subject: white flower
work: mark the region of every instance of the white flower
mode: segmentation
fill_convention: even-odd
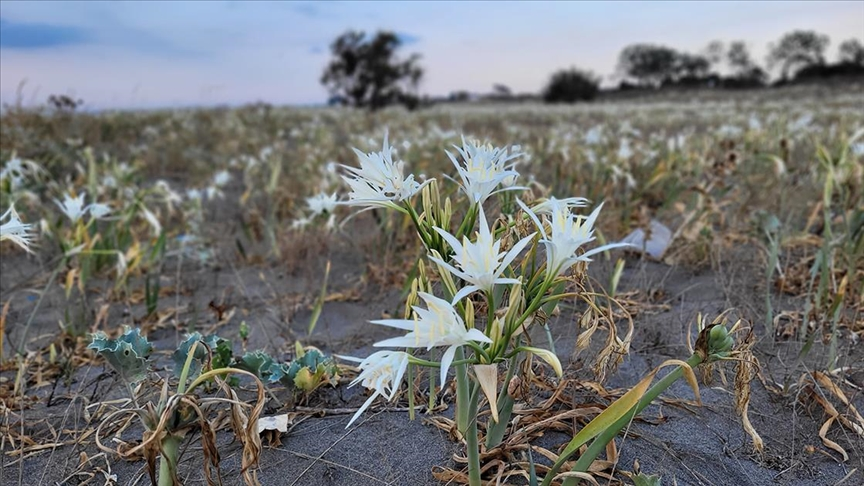
[[[437,346],[449,346],[442,356],[441,361],[441,386],[445,383],[449,367],[453,360],[458,347],[464,345],[470,341],[478,342],[491,343],[491,339],[486,336],[478,329],[466,329],[466,325],[451,303],[426,293],[421,292],[417,293],[426,303],[428,309],[423,309],[414,305],[415,319],[411,320],[401,319],[392,319],[371,321],[372,323],[412,331],[404,336],[385,340],[374,344],[375,347],[424,348],[428,350]]]
[[[99,203],[93,203],[88,205],[85,211],[89,211],[92,218],[99,219],[108,215],[111,211],[111,209],[108,205]]]
[[[618,152],[618,158],[624,160],[630,159],[633,155],[633,151],[630,146],[630,143],[628,139],[624,138],[621,141]]]
[[[265,161],[272,155],[274,151],[273,147],[269,146],[265,146],[267,147],[262,148],[259,153],[259,159],[263,161]]]
[[[0,179],[4,179],[9,178],[13,179],[18,178],[22,176],[24,172],[24,168],[21,159],[16,158],[12,158],[5,164],[2,170],[0,170]]]
[[[724,124],[717,130],[719,135],[722,137],[729,138],[740,136],[743,130],[739,127],[734,125]]]
[[[584,134],[585,143],[589,145],[594,145],[599,144],[602,140],[602,133],[603,129],[601,125],[596,125]]]
[[[748,123],[750,129],[756,131],[761,130],[762,128],[762,124],[756,114],[751,114]]]
[[[332,195],[328,195],[322,192],[315,196],[306,199],[307,204],[314,217],[325,213],[332,214],[337,204],[337,199],[335,191]]]
[[[291,228],[297,230],[302,229],[309,225],[312,221],[308,218],[306,217],[302,217],[293,221],[291,224]]]
[[[574,197],[559,199],[550,196],[548,199],[536,205],[532,209],[535,214],[552,214],[558,209],[563,208],[568,211],[574,208],[586,207],[588,199],[580,197]]]
[[[201,190],[194,188],[190,189],[187,189],[186,194],[187,199],[191,201],[200,201],[202,198],[202,194]]]
[[[23,160],[18,158],[14,158],[14,153],[13,158],[8,161],[0,172],[0,180],[9,180],[11,190],[16,190],[21,187],[26,179],[37,175],[44,170],[38,164],[30,160]]]
[[[231,179],[231,174],[226,170],[221,170],[214,175],[213,180],[213,185],[220,188],[226,185]]]
[[[162,231],[162,227],[158,219],[149,209],[142,205],[139,206],[141,210],[144,218],[150,225],[152,229],[154,237],[158,237]]]
[[[574,264],[579,261],[590,262],[590,256],[613,248],[631,246],[626,243],[612,243],[588,251],[580,255],[576,255],[577,250],[586,244],[596,239],[593,235],[595,222],[603,205],[602,203],[586,218],[582,216],[572,214],[566,206],[560,205],[551,213],[550,218],[551,234],[547,236],[544,228],[534,212],[529,209],[521,201],[517,200],[518,204],[534,221],[545,237],[541,241],[546,249],[547,259],[546,270],[548,278],[553,278],[562,274]]]
[[[64,199],[62,203],[55,199],[54,201],[66,216],[74,223],[76,222],[86,213],[87,209],[84,205],[84,198],[87,193],[83,192],[78,196],[73,198],[69,193],[64,195]]]
[[[351,189],[349,200],[342,204],[349,205],[401,209],[396,203],[408,199],[417,193],[424,185],[414,180],[413,174],[403,179],[404,161],[393,161],[393,149],[389,146],[387,134],[385,135],[381,152],[374,152],[366,154],[355,148],[353,149],[358,158],[361,167],[357,168],[343,165],[346,170],[350,172],[350,176],[342,176]]]
[[[364,387],[375,391],[352,417],[346,427],[347,428],[364,412],[379,395],[390,401],[395,397],[409,363],[409,354],[399,351],[378,351],[361,361],[353,358],[346,358],[360,362],[359,367],[361,371],[357,378],[350,383],[349,387],[361,382]]]
[[[223,193],[217,186],[211,185],[205,189],[206,196],[209,201],[217,197],[221,198],[225,197]]]
[[[30,231],[33,225],[23,223],[13,205],[0,217],[0,221],[4,220],[8,218],[9,221],[0,225],[0,241],[4,241],[9,240],[16,244],[28,252],[31,252],[30,247],[33,235]]]
[[[500,277],[509,265],[528,244],[535,234],[527,236],[513,246],[507,254],[500,252],[501,240],[495,241],[486,220],[485,214],[481,205],[479,209],[480,220],[477,235],[477,242],[471,243],[466,235],[461,243],[452,235],[439,228],[434,228],[447,242],[454,252],[453,260],[458,265],[459,269],[442,260],[435,257],[429,257],[434,261],[440,264],[449,271],[470,284],[458,291],[453,300],[454,303],[473,292],[479,290],[486,292],[491,292],[495,284],[517,284],[521,282],[517,279]]]
[[[8,179],[10,182],[11,188],[14,192],[21,185],[24,180],[25,169],[21,159],[13,158],[6,163],[2,170],[0,170],[0,180]]]
[[[446,153],[456,168],[462,181],[460,186],[472,202],[480,204],[493,194],[507,190],[524,189],[524,187],[512,186],[519,174],[513,169],[515,163],[507,165],[507,163],[523,154],[515,152],[511,153],[505,148],[496,148],[490,145],[483,145],[473,142],[468,142],[463,138],[463,147],[459,147],[454,145],[464,162],[464,167],[449,150]],[[497,186],[504,184],[505,181],[510,182],[509,186],[496,191]]]
[[[112,211],[109,205],[94,202],[87,206],[83,205],[86,192],[82,192],[79,196],[73,197],[68,193],[64,195],[64,199],[62,203],[54,198],[54,201],[67,217],[74,223],[81,219],[85,214],[90,213],[91,218],[99,219],[109,214]]]
[[[164,201],[168,207],[170,212],[172,209],[174,204],[178,204],[182,203],[182,196],[172,189],[167,181],[158,179],[154,185],[154,189],[164,197]]]

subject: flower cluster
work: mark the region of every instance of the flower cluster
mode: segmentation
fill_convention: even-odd
[[[62,202],[55,199],[54,202],[69,219],[72,223],[76,223],[89,212],[92,219],[100,219],[110,214],[111,208],[105,204],[97,203],[93,203],[85,206],[84,199],[87,193],[83,192],[77,196],[73,196],[69,193],[65,194]]]
[[[349,175],[343,177],[350,187],[349,198],[340,204],[368,209],[375,207],[395,209],[410,216],[427,251],[429,260],[437,266],[445,294],[443,298],[432,294],[428,279],[423,273],[414,284],[410,302],[424,301],[425,308],[412,304],[410,314],[404,319],[375,320],[371,323],[408,331],[403,335],[375,343],[375,347],[430,350],[443,348],[437,361],[423,360],[406,351],[378,351],[360,362],[361,375],[351,384],[361,383],[374,392],[351,420],[349,426],[379,395],[393,401],[407,366],[438,366],[442,387],[447,381],[448,372],[455,367],[457,383],[457,427],[470,437],[468,413],[470,397],[476,401],[478,388],[470,392],[470,379],[489,399],[493,421],[503,420],[495,406],[497,394],[497,364],[509,361],[523,354],[533,354],[550,364],[557,374],[562,374],[561,363],[552,351],[523,345],[523,333],[537,314],[565,297],[563,281],[569,269],[578,262],[589,262],[592,255],[626,245],[616,242],[586,251],[585,246],[594,241],[595,226],[602,204],[586,217],[573,212],[588,205],[588,199],[577,197],[559,199],[549,197],[530,208],[517,198],[517,202],[522,211],[512,216],[489,222],[484,204],[491,196],[507,191],[526,191],[525,187],[516,186],[515,160],[522,154],[510,149],[463,140],[463,147],[457,147],[458,157],[446,152],[457,172],[459,187],[466,197],[464,219],[455,232],[449,226],[453,212],[450,198],[443,202],[436,183],[423,190],[422,202],[417,208],[411,198],[426,185],[416,182],[413,175],[404,176],[405,162],[396,159],[386,137],[381,152],[365,153],[355,149],[361,167],[347,167]],[[488,310],[484,328],[478,327],[472,297],[475,292],[480,294]],[[336,204],[336,196],[323,194],[307,201],[311,209]],[[519,265],[520,256],[533,259],[539,247],[545,249],[545,263],[538,265]],[[537,232],[518,235],[518,219],[535,222]],[[467,365],[472,365],[475,373],[470,376]],[[510,411],[505,409],[503,421],[508,419]]]

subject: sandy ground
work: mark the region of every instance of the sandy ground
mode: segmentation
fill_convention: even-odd
[[[358,286],[366,266],[358,240],[367,221],[358,218],[352,237],[334,237],[326,247],[310,242],[299,264],[240,264],[228,244],[222,246],[209,266],[184,262],[178,283],[176,263],[169,261],[163,272],[163,286],[181,289],[179,294],[160,299],[160,306],[186,308],[179,321],[187,323],[195,316],[196,329],[205,330],[216,321],[207,307],[211,299],[237,309],[235,315],[217,331],[236,340],[241,320],[251,325],[249,348],[284,354],[297,338],[333,353],[366,356],[374,341],[393,334],[390,330],[368,324],[367,320],[401,312],[400,288],[372,283]],[[665,485],[829,485],[849,476],[845,484],[864,484],[864,446],[835,424],[828,434],[851,454],[846,464],[822,445],[816,432],[826,418],[820,408],[801,405],[793,393],[779,397],[754,381],[750,417],[767,444],[764,456],[755,455],[734,411],[731,387],[718,380],[702,389],[703,407],[690,410],[666,404],[648,408],[643,416],[651,422],[634,422],[627,439],[619,439],[620,468],[629,471],[637,458],[645,472],[661,474]],[[308,417],[283,436],[278,447],[266,447],[260,458],[259,477],[263,485],[409,485],[438,484],[431,475],[434,466],[456,467],[452,457],[462,451],[444,432],[424,421],[424,414],[409,422],[404,402],[375,406],[347,431],[348,413]],[[606,383],[607,389],[632,386],[648,371],[668,358],[686,358],[686,331],[698,312],[714,315],[730,307],[758,320],[761,303],[757,282],[740,270],[753,262],[740,261],[721,272],[691,270],[643,261],[631,255],[619,289],[654,291],[668,310],[638,315],[632,352]],[[108,370],[99,365],[73,371],[70,379],[27,391],[40,399],[23,411],[24,428],[45,442],[50,442],[49,424],[67,440],[70,431],[88,429],[82,405],[124,396],[124,391]],[[81,445],[53,447],[28,456],[23,462],[5,454],[13,449],[5,445],[0,466],[0,484],[80,484],[82,476],[73,476],[83,450],[92,460],[83,470],[92,472],[106,465],[90,439]],[[45,285],[39,263],[21,257],[0,260],[0,301],[13,300],[8,322],[24,322],[35,304],[31,290]],[[825,355],[820,343],[803,362],[795,358],[800,345],[763,339],[755,348],[767,380],[792,383]],[[574,360],[576,308],[565,306],[560,316],[550,322],[568,376],[592,381],[590,350]],[[66,305],[62,291],[49,292],[31,330],[30,349],[53,340]],[[305,337],[310,311],[308,297],[317,294],[327,256],[333,261],[329,292],[359,291],[357,298],[326,303],[314,335]],[[342,387],[313,394],[306,406],[327,409],[358,407],[367,397],[362,389]],[[222,484],[243,484],[239,474],[239,446],[224,432],[219,435]],[[119,485],[148,484],[144,462],[124,462],[112,457],[107,459]],[[202,484],[200,442],[187,440],[180,470],[186,484]],[[128,309],[112,304],[108,326],[133,325],[142,312],[140,305]],[[149,331],[157,349],[172,349],[183,333],[170,326]],[[563,433],[548,433],[537,444],[554,451],[570,438]],[[844,343],[842,365],[861,364],[864,351]],[[598,260],[589,272],[601,282],[607,282],[612,263]],[[692,393],[684,383],[678,383],[665,396],[692,399]],[[20,327],[14,327],[6,338],[4,354],[12,352],[9,343],[20,339]],[[264,414],[286,412],[271,400]],[[157,372],[169,360],[165,354],[156,358]],[[6,419],[16,427],[22,427],[18,413]],[[864,396],[851,397],[860,410],[864,409]],[[14,379],[14,369],[1,373],[5,379]],[[276,397],[288,402],[283,390],[274,391]],[[849,377],[860,385],[864,376]],[[452,407],[439,413],[452,416]],[[133,428],[124,437],[134,437]],[[91,484],[103,484],[98,477]]]

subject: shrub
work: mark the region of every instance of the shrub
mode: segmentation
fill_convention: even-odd
[[[589,101],[595,98],[599,91],[599,80],[591,73],[574,68],[567,70],[561,70],[553,74],[543,93],[543,98],[546,103],[573,103],[579,101]]]

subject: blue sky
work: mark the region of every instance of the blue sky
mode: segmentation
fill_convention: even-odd
[[[84,99],[90,108],[179,106],[264,101],[279,104],[311,104],[323,102],[328,96],[318,80],[327,61],[330,41],[349,28],[371,31],[385,29],[396,31],[406,40],[404,53],[419,52],[427,72],[420,91],[440,96],[459,89],[488,93],[494,83],[503,83],[518,92],[539,92],[552,70],[572,66],[589,69],[611,81],[619,51],[628,44],[639,42],[662,43],[682,50],[699,51],[711,40],[746,40],[757,59],[762,60],[768,44],[792,29],[814,29],[832,37],[829,58],[833,59],[839,42],[852,36],[864,40],[864,2],[602,2],[286,2],[195,1],[191,2],[11,2],[0,2],[0,101],[14,103],[20,91],[24,104],[42,102],[51,94],[70,94]]]

